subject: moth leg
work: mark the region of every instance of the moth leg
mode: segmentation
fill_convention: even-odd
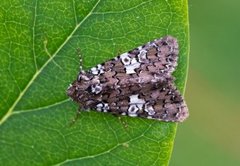
[[[74,119],[75,121],[79,118],[81,111],[81,109],[79,105],[77,112],[76,111],[76,115]]]
[[[114,112],[110,113],[115,117],[118,118],[119,122],[126,128],[128,128],[128,125],[122,116],[117,113],[112,113]]]
[[[120,116],[118,116],[118,118],[121,124],[126,128],[128,128],[128,125],[126,121]]]
[[[75,124],[75,123],[80,116],[81,110],[80,106],[79,106],[74,118],[70,121],[69,125],[70,127]]]

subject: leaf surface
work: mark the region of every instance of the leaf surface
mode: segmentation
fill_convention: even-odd
[[[114,1],[107,0],[79,1],[75,0],[51,1],[44,0],[40,1],[4,0],[0,7],[0,76],[1,80],[0,89],[0,165],[108,165],[168,165],[173,145],[177,125],[173,123],[168,123],[145,119],[124,117],[120,119],[108,114],[93,112],[83,112],[73,126],[68,125],[74,117],[78,106],[66,96],[66,90],[68,86],[77,76],[79,65],[79,59],[76,54],[76,49],[80,47],[84,60],[84,68],[86,69],[154,39],[167,35],[172,35],[178,39],[180,47],[179,65],[175,73],[177,86],[183,92],[187,73],[188,51],[188,17],[187,0],[140,0],[126,1],[122,0]]]

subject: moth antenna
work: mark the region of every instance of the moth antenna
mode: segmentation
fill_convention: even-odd
[[[80,48],[77,48],[76,52],[77,52],[78,57],[79,55],[79,62],[80,64],[79,69],[79,73],[82,73],[83,71],[83,55],[82,57]]]

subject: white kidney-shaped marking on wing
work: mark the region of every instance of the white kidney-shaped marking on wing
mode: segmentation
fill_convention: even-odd
[[[141,50],[139,54],[138,55],[139,62],[142,62],[147,59],[146,55],[147,51],[145,50]]]
[[[153,107],[148,104],[150,103],[146,103],[144,107],[144,112],[145,110],[148,114],[149,115],[154,115],[155,113],[154,108]]]
[[[128,115],[132,117],[136,117],[137,115],[137,111],[140,109],[135,105],[131,105],[128,109]]]
[[[126,65],[125,68],[126,68],[126,72],[127,74],[131,74],[136,73],[135,70],[135,69],[140,67],[140,63],[135,59],[137,58],[132,58],[131,63],[130,65]]]
[[[132,64],[131,63],[131,59],[128,55],[128,53],[123,53],[125,54],[120,55],[120,58],[122,62],[124,65],[124,66]]]
[[[142,108],[145,103],[145,100],[141,99],[139,99],[139,95],[137,94],[138,95],[133,95],[129,96],[130,100],[129,106],[130,105],[136,105],[139,109],[143,109]]]
[[[142,99],[139,99],[138,95],[139,97],[139,94],[135,94],[137,95],[133,95],[129,96],[130,100],[130,104],[143,104],[146,102]]]
[[[134,71],[135,69],[140,67],[140,63],[135,59],[137,58],[133,58],[129,57],[129,54],[127,53],[123,53],[125,54],[120,55],[121,62],[123,63],[126,70],[127,75],[128,74],[132,74],[137,72]]]

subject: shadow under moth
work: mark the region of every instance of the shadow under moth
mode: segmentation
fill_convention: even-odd
[[[67,94],[76,102],[80,105],[79,110],[93,110],[110,113],[117,115],[124,115],[132,117],[139,117],[158,120],[168,122],[183,122],[189,115],[187,106],[182,96],[174,84],[175,79],[172,74],[177,65],[179,49],[177,40],[173,37],[169,36],[165,36],[165,37],[149,42],[132,50],[122,54],[112,59],[101,64],[99,64],[87,71],[81,70],[76,80],[71,84],[67,90]]]

